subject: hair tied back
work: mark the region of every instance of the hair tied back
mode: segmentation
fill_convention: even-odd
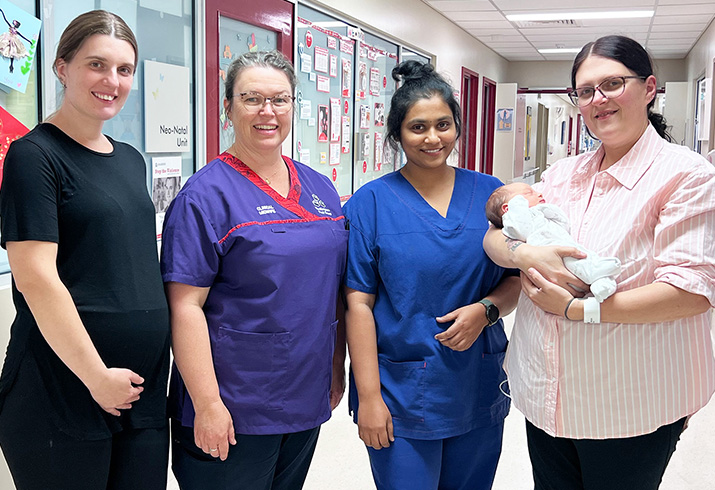
[[[416,80],[422,80],[432,76],[434,72],[434,68],[429,64],[424,63],[414,60],[410,60],[399,64],[392,70],[392,77],[395,81],[405,83]]]

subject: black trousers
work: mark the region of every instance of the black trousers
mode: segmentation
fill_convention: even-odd
[[[557,438],[550,436],[527,421],[527,438],[535,485],[535,490],[656,490],[659,486],[668,463],[674,451],[685,422],[683,418],[652,433],[635,437],[602,440]]]
[[[160,429],[144,429],[124,430],[107,439],[89,441],[75,439],[56,428],[47,414],[37,413],[18,394],[18,388],[8,394],[0,415],[0,444],[14,481],[17,490],[165,490],[167,483],[169,436],[168,425]]]
[[[172,420],[172,469],[182,490],[298,490],[302,488],[314,453],[320,427],[296,433],[272,435],[246,435],[236,434],[237,445],[229,446],[228,458],[224,461],[206,454],[194,443],[193,427],[184,427]]]

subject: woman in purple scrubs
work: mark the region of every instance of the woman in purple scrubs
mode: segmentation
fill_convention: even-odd
[[[162,270],[170,305],[175,362],[170,389],[170,411],[173,435],[173,470],[182,489],[301,489],[316,445],[319,428],[342,397],[344,386],[344,328],[336,319],[339,283],[344,272],[347,233],[338,195],[328,178],[281,154],[281,145],[290,132],[296,81],[293,67],[279,52],[246,53],[232,63],[226,75],[224,109],[236,132],[233,145],[189,179],[168,210],[163,233]]]

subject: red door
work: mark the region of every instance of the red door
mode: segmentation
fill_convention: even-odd
[[[477,131],[478,115],[477,111],[478,103],[478,74],[462,66],[462,80],[461,93],[462,115],[462,134],[460,140],[459,167],[472,170],[476,170]]]
[[[293,56],[292,24],[294,4],[284,0],[261,0],[261,2],[238,2],[234,0],[206,0],[206,81],[207,161],[211,160],[228,147],[233,140],[233,131],[223,113],[224,90],[223,85],[226,70],[231,61],[244,52],[269,49],[276,49],[292,60]]]
[[[496,82],[483,76],[483,82],[482,127],[480,172],[492,175],[493,171],[494,136],[495,128],[495,110],[496,88]]]

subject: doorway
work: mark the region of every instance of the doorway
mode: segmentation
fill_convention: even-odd
[[[491,175],[493,172],[493,164],[494,142],[496,94],[496,82],[485,77],[481,77],[483,81],[482,86],[482,121],[481,144],[481,154],[479,171]]]
[[[537,120],[536,143],[536,168],[537,166],[536,182],[540,181],[541,174],[546,170],[548,151],[548,144],[549,108],[539,102],[537,109]]]
[[[460,139],[459,166],[465,168],[472,170],[476,169],[477,134],[478,114],[478,82],[479,74],[462,66],[461,104],[462,106],[462,134]]]

